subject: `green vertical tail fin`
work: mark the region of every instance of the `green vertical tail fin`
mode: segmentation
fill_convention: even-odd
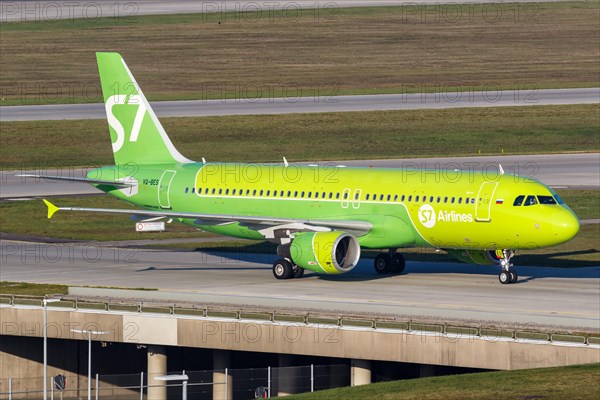
[[[135,163],[140,164],[168,164],[193,162],[180,154],[172,143],[120,54],[99,52],[96,55],[114,156],[115,164]]]

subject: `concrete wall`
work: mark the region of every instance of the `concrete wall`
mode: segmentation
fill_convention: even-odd
[[[469,336],[452,337],[435,334],[412,333],[356,328],[346,328],[286,323],[232,321],[179,316],[98,312],[53,309],[48,311],[48,337],[68,339],[81,338],[69,330],[74,328],[102,330],[110,333],[96,340],[112,342],[165,345],[231,350],[319,356],[353,359],[374,360],[488,369],[509,370],[600,362],[600,348],[596,346],[579,346],[552,344],[544,341],[530,342]],[[1,335],[42,337],[42,308],[6,307],[0,309]],[[7,377],[6,368],[1,368],[0,378]]]

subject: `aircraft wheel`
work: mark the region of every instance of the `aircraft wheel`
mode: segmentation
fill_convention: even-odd
[[[378,255],[377,255],[374,261],[374,268],[376,272],[382,274],[389,273],[390,271],[390,266],[391,262],[389,254],[382,253]]]
[[[287,260],[282,258],[277,260],[273,265],[273,274],[276,279],[291,279],[294,275],[293,266],[291,262]]]
[[[510,272],[510,283],[516,283],[518,280],[518,275],[516,271],[512,270]]]
[[[511,275],[510,273],[506,271],[502,271],[499,275],[499,279],[500,283],[505,284],[510,284],[511,282]]]
[[[293,268],[293,278],[301,278],[304,274],[305,270],[302,268],[298,266],[294,265]]]
[[[396,274],[400,274],[404,271],[405,267],[405,259],[403,255],[398,253],[396,253],[391,256],[391,261],[390,266],[391,268],[390,272]]]

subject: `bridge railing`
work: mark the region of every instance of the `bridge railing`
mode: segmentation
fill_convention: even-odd
[[[303,311],[290,309],[208,304],[188,302],[175,302],[72,296],[67,295],[48,296],[61,300],[47,304],[48,308],[68,308],[76,310],[97,310],[120,313],[157,314],[179,316],[193,316],[201,318],[222,319],[230,319],[242,321],[263,321],[352,328],[399,331],[417,333],[445,335],[455,337],[477,337],[490,340],[507,339],[589,346],[600,346],[600,331],[555,328],[531,324],[483,323],[460,321],[438,321],[425,318],[405,318],[400,316],[386,315],[335,313],[316,310]],[[0,304],[11,306],[43,306],[44,296],[0,294]]]

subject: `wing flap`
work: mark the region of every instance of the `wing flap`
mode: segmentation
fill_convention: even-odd
[[[70,177],[54,176],[34,174],[19,174],[15,176],[40,179],[55,180],[78,182],[93,184],[109,185],[117,187],[129,187],[136,186],[138,182],[131,180],[115,181],[103,180],[87,178]]]

